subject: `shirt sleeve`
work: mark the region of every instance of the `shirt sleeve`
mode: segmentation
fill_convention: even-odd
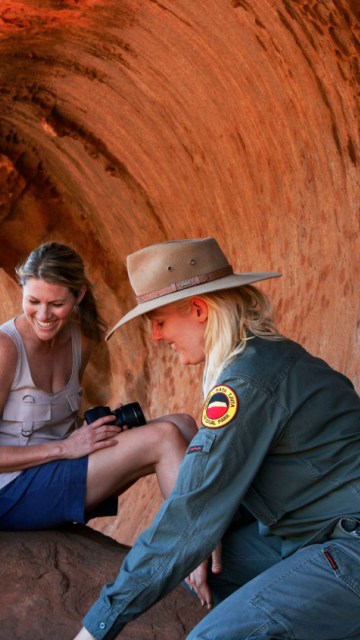
[[[115,581],[103,587],[100,597],[87,614],[83,622],[86,629],[98,640],[113,640],[127,623],[133,620],[170,592],[211,553],[222,537],[249,488],[268,451],[276,440],[286,421],[287,411],[265,391],[243,379],[227,379],[222,382],[234,393],[238,404],[234,417],[228,422],[214,419],[215,428],[201,426],[198,433],[190,444],[180,467],[176,486],[157,514],[150,528],[142,533],[127,556]]]

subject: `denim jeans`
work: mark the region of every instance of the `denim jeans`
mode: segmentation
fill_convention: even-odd
[[[272,640],[276,639],[309,640],[342,640],[346,638],[360,640],[360,538],[357,529],[359,525],[355,519],[341,519],[326,543],[306,546],[285,559],[281,560],[279,539],[260,537],[256,522],[227,532],[223,539],[223,570],[221,574],[211,575],[209,582],[217,607],[201,621],[188,637],[188,640]]]

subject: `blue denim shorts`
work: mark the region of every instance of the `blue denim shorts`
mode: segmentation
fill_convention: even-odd
[[[0,490],[0,530],[30,530],[51,529],[68,522],[86,523],[94,517],[117,515],[117,498],[112,496],[90,511],[84,513],[88,456],[73,460],[58,460],[24,470],[17,478]]]

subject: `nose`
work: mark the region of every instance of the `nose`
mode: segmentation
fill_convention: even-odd
[[[152,321],[152,337],[153,341],[158,342],[162,340],[163,339],[161,335],[161,327],[159,327],[156,321]]]
[[[38,310],[38,314],[37,315],[39,320],[44,322],[50,318],[51,313],[47,305],[45,304],[41,304]]]

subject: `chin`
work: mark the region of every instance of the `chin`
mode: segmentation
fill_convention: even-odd
[[[57,334],[51,334],[45,333],[47,334],[37,331],[35,332],[38,338],[43,341],[51,340]]]
[[[193,365],[197,365],[204,361],[204,358],[198,359],[192,359],[188,357],[185,357],[181,356],[180,358],[180,362],[181,364],[186,366]]]

